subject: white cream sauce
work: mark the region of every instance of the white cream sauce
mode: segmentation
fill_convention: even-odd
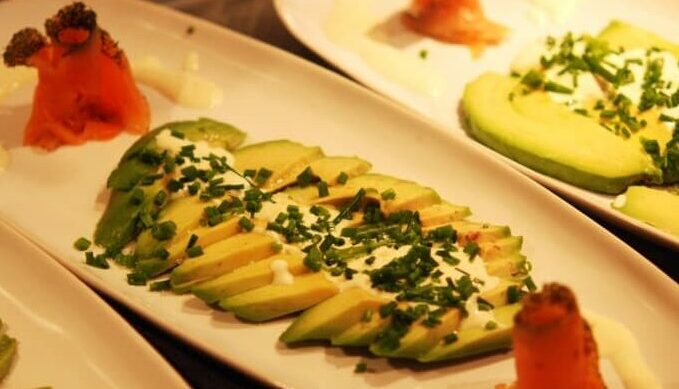
[[[375,27],[384,21],[370,11],[374,1],[366,0],[336,0],[330,13],[324,24],[325,33],[331,41],[358,54],[365,63],[386,77],[411,90],[434,97],[440,96],[446,83],[445,79],[439,71],[418,55],[397,48],[387,43],[380,41],[380,37],[375,35]]]
[[[199,58],[197,53],[191,52],[186,55],[183,68],[179,70],[170,69],[157,58],[152,56],[148,56],[137,62],[132,63],[132,70],[136,80],[155,89],[177,104],[190,108],[202,109],[207,108],[212,108],[219,105],[223,98],[223,91],[214,83],[198,74],[199,66]]]
[[[271,284],[278,285],[292,285],[294,282],[294,275],[290,273],[288,267],[288,263],[284,260],[278,259],[273,261],[270,265],[272,271],[274,276]]]
[[[23,66],[11,67],[7,67],[0,62],[0,101],[5,97],[16,90],[25,85],[37,82],[37,70],[33,68]]]
[[[626,204],[627,199],[625,194],[621,194],[621,195],[616,196],[612,204],[613,207],[616,208],[623,208]]]
[[[590,312],[586,312],[584,316],[591,327],[597,344],[600,358],[609,360],[627,389],[653,389],[662,387],[642,356],[637,342],[629,329],[619,322],[601,315]]]
[[[200,162],[191,162],[187,160],[185,164],[178,168],[186,167],[190,164],[196,166],[196,168],[209,170],[210,166],[209,161],[201,159],[212,155],[219,157],[224,157],[229,165],[233,166],[235,162],[234,156],[228,151],[220,147],[211,147],[208,142],[204,141],[193,142],[187,139],[183,139],[173,136],[169,128],[159,132],[155,139],[158,148],[165,150],[173,154],[178,154],[182,149],[182,147],[191,145],[195,146],[193,154],[196,158],[201,158]],[[217,175],[213,178],[223,178],[223,184],[230,185],[237,185],[242,184],[246,188],[250,185],[244,178],[231,171],[229,171],[224,174]],[[176,193],[172,194],[173,198],[181,197],[186,195],[186,189],[182,189]]]

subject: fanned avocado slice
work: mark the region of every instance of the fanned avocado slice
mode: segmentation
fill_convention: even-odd
[[[239,234],[213,244],[203,249],[204,254],[195,258],[188,259],[172,271],[170,280],[174,291],[178,293],[188,292],[195,284],[215,278],[232,271],[250,262],[266,258],[275,253],[273,245],[276,241],[269,235],[251,232]]]
[[[333,282],[329,281],[323,273],[315,273],[296,277],[291,285],[279,284],[272,284],[229,297],[220,301],[218,306],[233,312],[237,316],[246,320],[258,322],[269,320],[280,317],[309,308],[333,296],[339,292],[338,288]]]
[[[511,332],[513,325],[513,318],[520,309],[520,304],[511,304],[506,306],[494,309],[494,321],[497,325],[497,328],[489,329],[477,327],[460,330],[457,335],[457,340],[447,344],[444,342],[440,343],[425,354],[419,357],[418,360],[424,362],[429,362],[463,358],[498,350],[507,349],[511,346]]]
[[[254,262],[211,280],[199,284],[192,288],[192,293],[207,303],[211,304],[223,299],[254,289],[265,286],[271,283],[274,278],[274,273],[271,266],[274,261],[285,261],[287,265],[287,271],[294,276],[309,272],[309,269],[303,264],[303,258],[297,254],[279,254]]]
[[[384,298],[379,297],[372,293],[357,287],[345,290],[338,294],[307,310],[292,323],[280,337],[280,340],[288,344],[310,340],[325,340],[345,330],[360,321],[369,321],[373,314],[378,315],[379,307],[387,302]]]

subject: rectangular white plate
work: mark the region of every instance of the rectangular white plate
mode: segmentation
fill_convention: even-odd
[[[675,351],[679,345],[679,290],[678,286],[642,257],[548,191],[499,162],[407,110],[347,80],[276,49],[193,18],[143,2],[91,0],[102,24],[123,46],[132,60],[143,54],[154,54],[171,66],[179,66],[185,53],[196,50],[201,60],[201,73],[220,85],[225,92],[223,105],[211,110],[196,111],[176,107],[151,90],[145,90],[153,108],[154,124],[206,115],[228,121],[248,132],[250,142],[267,139],[288,138],[323,146],[327,154],[363,156],[374,163],[374,170],[418,181],[437,189],[446,200],[471,206],[476,219],[510,225],[515,234],[525,236],[525,252],[534,263],[534,277],[539,283],[557,280],[574,287],[584,307],[621,321],[635,334],[650,365],[663,382],[668,383],[676,376]],[[276,339],[291,320],[287,319],[261,325],[243,324],[230,314],[211,310],[194,297],[148,292],[145,288],[126,285],[124,272],[117,269],[99,270],[83,265],[83,255],[71,247],[77,237],[91,234],[105,204],[105,178],[134,138],[123,135],[110,142],[63,148],[48,154],[14,145],[11,149],[12,164],[0,179],[0,215],[50,253],[87,283],[118,300],[174,334],[222,360],[275,385],[299,388],[385,386],[400,388],[427,387],[484,387],[513,380],[513,361],[507,355],[484,358],[460,364],[438,364],[431,367],[376,358],[355,351],[317,346],[290,349],[278,343]],[[57,1],[43,1],[39,7],[25,2],[0,3],[0,15],[16,15],[0,27],[0,42],[29,21],[35,24],[58,8]],[[29,95],[23,103],[2,107],[4,118],[16,124],[12,131],[20,132],[28,114]],[[373,374],[353,374],[355,364],[366,357]],[[191,37],[184,35],[189,24],[196,29]]]
[[[671,39],[676,35],[676,21],[679,17],[679,5],[671,0],[657,0],[641,2],[630,0],[601,0],[597,1],[571,0],[548,1],[528,0],[486,0],[481,2],[488,17],[510,28],[509,37],[500,47],[489,47],[479,59],[473,59],[465,46],[448,44],[407,32],[398,22],[397,15],[407,7],[411,0],[359,0],[354,15],[358,19],[374,20],[374,28],[395,37],[387,44],[384,40],[374,39],[375,31],[362,34],[363,39],[389,57],[389,72],[401,68],[405,72],[429,74],[431,83],[438,87],[438,96],[409,87],[372,65],[353,49],[339,44],[328,36],[326,29],[336,0],[275,0],[276,9],[289,30],[302,42],[337,67],[359,82],[436,121],[449,129],[452,135],[504,161],[573,202],[595,212],[611,222],[679,251],[679,238],[623,214],[611,208],[613,197],[585,190],[534,171],[476,143],[461,127],[457,109],[465,84],[484,72],[490,70],[507,73],[512,60],[523,47],[550,34],[557,36],[567,31],[596,34],[612,19],[626,20],[654,31]],[[570,17],[565,20],[551,19],[544,13],[536,13],[531,4],[574,3]],[[426,61],[419,57],[421,49],[427,51]],[[540,16],[544,22],[539,24]]]
[[[0,222],[0,256],[2,263],[0,274],[0,316],[8,328],[7,333],[18,340],[18,351],[9,374],[1,385],[7,388],[32,388],[49,386],[56,388],[186,388],[187,386],[180,377],[158,353],[102,300],[70,273],[32,243],[19,235],[4,222]]]

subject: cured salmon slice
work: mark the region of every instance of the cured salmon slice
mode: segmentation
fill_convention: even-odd
[[[31,66],[38,70],[38,84],[34,94],[32,112],[24,133],[23,144],[51,150],[63,145],[78,145],[90,140],[108,140],[123,131],[138,134],[145,133],[149,129],[150,113],[148,103],[135,84],[126,56],[109,34],[98,26],[95,12],[78,1],[63,8],[45,23],[46,37],[34,28],[26,28],[14,34],[3,55],[6,66]]]
[[[407,27],[416,32],[443,41],[467,45],[479,52],[487,45],[495,45],[500,43],[508,30],[503,26],[487,19],[478,0],[413,0],[410,9],[403,13],[402,20]]]

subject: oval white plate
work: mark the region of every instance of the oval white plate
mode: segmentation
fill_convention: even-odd
[[[511,28],[509,38],[501,46],[488,48],[481,58],[473,60],[467,47],[442,43],[429,38],[407,35],[407,44],[398,48],[399,54],[414,65],[408,71],[436,74],[443,83],[440,87],[440,95],[426,94],[410,88],[377,70],[351,49],[338,44],[327,36],[325,29],[335,0],[275,0],[276,9],[289,30],[303,43],[353,78],[365,85],[417,111],[447,127],[452,135],[469,144],[477,144],[460,126],[457,107],[465,84],[483,72],[490,70],[506,73],[513,58],[525,45],[549,34],[561,34],[566,31],[586,32],[594,34],[601,30],[609,20],[616,18],[633,22],[670,38],[676,34],[675,22],[679,16],[679,6],[670,0],[659,0],[640,2],[631,0],[567,1],[576,4],[567,22],[559,23],[547,18],[545,24],[538,23],[528,0],[487,0],[482,2],[487,16]],[[611,208],[613,197],[588,191],[542,174],[515,162],[488,148],[477,147],[488,154],[500,158],[530,177],[578,205],[588,208],[611,222],[679,251],[679,238],[628,216]],[[365,0],[367,12],[377,25],[392,18],[407,7],[411,0]],[[427,60],[421,60],[418,55],[422,49],[427,51]],[[389,66],[400,67],[395,56]],[[550,4],[548,2],[532,1],[536,3]],[[356,14],[365,13],[357,9]]]
[[[3,388],[34,388],[38,387],[75,388],[186,388],[187,386],[180,377],[162,357],[103,301],[75,277],[25,238],[21,237],[4,222],[0,222],[0,256],[2,263],[0,274],[0,317],[8,327],[8,334],[18,340],[18,351],[10,373],[2,383]]]
[[[558,280],[574,287],[584,307],[622,321],[635,334],[651,367],[665,384],[676,378],[675,351],[679,349],[679,322],[679,287],[631,249],[552,194],[504,164],[492,159],[409,111],[341,77],[281,51],[188,16],[142,2],[97,0],[90,3],[98,10],[102,24],[118,40],[133,60],[144,54],[155,54],[171,66],[179,66],[186,52],[196,50],[202,62],[201,72],[224,88],[224,104],[212,110],[195,111],[176,107],[154,92],[144,89],[152,105],[155,123],[207,115],[231,122],[249,133],[249,142],[286,137],[323,146],[328,154],[361,155],[374,163],[375,170],[415,180],[433,187],[447,200],[471,206],[477,219],[511,225],[515,234],[525,236],[525,252],[534,263],[537,282]],[[10,222],[89,284],[116,299],[183,339],[221,359],[274,385],[307,388],[385,387],[485,387],[514,379],[513,362],[509,355],[492,356],[464,363],[429,366],[377,359],[356,351],[319,346],[287,348],[276,341],[290,319],[258,325],[243,324],[228,313],[211,310],[194,297],[148,292],[146,288],[128,286],[120,269],[99,270],[84,265],[83,256],[71,247],[78,236],[91,234],[105,204],[105,178],[132,140],[132,136],[121,136],[111,142],[65,147],[49,155],[20,147],[11,148],[12,164],[0,178],[0,217]],[[57,8],[55,1],[44,1],[38,10],[24,2],[0,3],[0,14],[17,14],[10,24],[0,26],[0,41],[37,14],[47,15]],[[30,96],[8,108],[7,119],[17,124],[13,131],[21,132]],[[353,374],[355,364],[365,357],[374,373]],[[195,33],[187,38],[184,30],[193,25]]]

